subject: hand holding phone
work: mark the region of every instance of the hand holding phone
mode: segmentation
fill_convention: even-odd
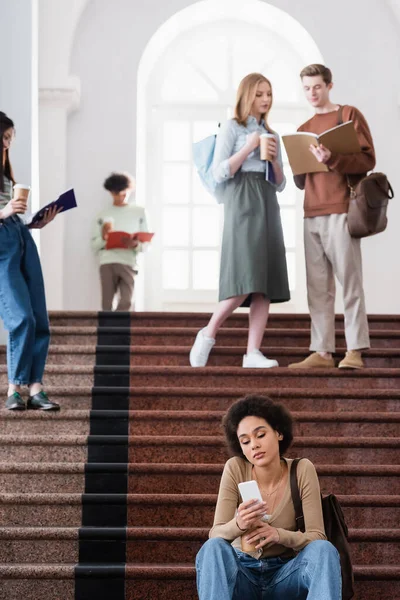
[[[239,483],[238,486],[243,502],[239,505],[237,515],[237,523],[240,529],[247,530],[258,521],[263,520],[268,522],[269,515],[266,514],[266,504],[263,500],[256,481],[252,480],[247,482]]]

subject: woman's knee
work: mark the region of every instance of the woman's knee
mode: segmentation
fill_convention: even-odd
[[[326,540],[315,540],[306,546],[307,554],[313,555],[316,561],[324,560],[333,561],[335,562],[340,560],[339,554],[335,546],[330,542]]]
[[[200,549],[196,557],[196,564],[204,559],[205,555],[208,558],[214,557],[231,551],[231,546],[227,541],[222,538],[217,537],[215,538],[211,538],[206,541]]]

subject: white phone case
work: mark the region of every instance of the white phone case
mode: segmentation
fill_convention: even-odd
[[[243,502],[254,499],[258,500],[262,503],[262,498],[261,493],[259,489],[258,484],[255,480],[239,483],[238,486]]]
[[[250,500],[254,500],[255,499],[261,502],[263,502],[262,496],[258,486],[258,483],[254,480],[243,482],[238,484],[239,491],[241,495],[243,502]],[[267,514],[262,517],[262,520],[267,522],[271,516]]]

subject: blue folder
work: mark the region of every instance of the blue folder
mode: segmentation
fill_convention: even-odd
[[[28,225],[34,224],[41,220],[48,209],[55,207],[62,212],[75,208],[77,205],[74,190],[70,189],[59,196],[57,200],[50,203],[41,209],[33,215],[32,219]]]

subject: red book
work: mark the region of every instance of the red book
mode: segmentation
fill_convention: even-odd
[[[151,241],[155,233],[143,232],[136,232],[131,234],[126,232],[120,231],[109,231],[106,246],[107,250],[118,248],[118,249],[122,249],[126,248],[125,243],[130,240],[136,240],[143,243]]]

